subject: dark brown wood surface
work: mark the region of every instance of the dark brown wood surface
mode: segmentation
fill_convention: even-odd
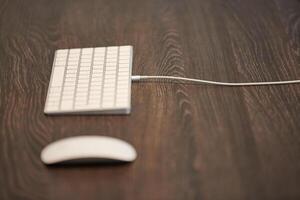
[[[300,199],[300,85],[249,87],[234,88],[160,82],[134,83],[132,87],[132,114],[127,116],[44,116],[43,109],[55,50],[59,48],[123,45],[129,44],[134,46],[133,74],[150,75],[169,75],[235,82],[300,79],[300,0],[292,0],[118,0],[0,0],[0,200],[31,199],[29,200],[104,199],[150,200],[154,199],[169,200],[177,199],[232,200]],[[49,143],[64,137],[87,134],[104,135],[118,137],[131,143],[137,148],[138,158],[133,164],[110,166],[45,167],[40,160],[41,149]]]

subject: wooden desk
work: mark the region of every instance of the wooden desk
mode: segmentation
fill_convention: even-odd
[[[226,0],[129,0],[125,1],[107,0],[0,0],[0,186],[0,200],[29,199],[44,200],[91,199],[165,200],[182,199],[228,200],[243,199],[300,199],[300,85],[228,88],[212,86],[158,82],[134,83],[132,87],[132,113],[128,116],[44,116],[43,111],[54,52],[58,48],[67,48],[132,44],[134,48],[133,74],[150,75],[171,75],[232,82],[300,79],[299,63],[300,57],[300,0]],[[138,152],[138,159],[132,164],[116,166],[45,167],[39,158],[42,147],[60,138],[86,134],[107,135],[121,138],[133,144]]]

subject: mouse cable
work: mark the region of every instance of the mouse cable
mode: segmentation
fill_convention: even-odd
[[[132,81],[137,81],[151,79],[166,79],[180,81],[185,81],[199,83],[212,85],[225,86],[254,86],[273,85],[278,85],[291,84],[295,84],[300,83],[300,80],[294,80],[282,81],[262,82],[235,82],[237,83],[231,82],[224,82],[205,80],[197,79],[180,77],[172,76],[147,76],[137,75],[133,75],[131,78]]]

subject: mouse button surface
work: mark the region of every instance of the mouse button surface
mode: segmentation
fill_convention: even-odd
[[[78,136],[76,137],[68,138],[57,141],[50,144],[44,148],[41,154],[41,158],[44,163],[48,164],[52,164],[64,162],[69,161],[95,159],[100,159],[122,161],[129,162],[135,159],[137,155],[135,149],[129,144],[119,139],[102,136]]]

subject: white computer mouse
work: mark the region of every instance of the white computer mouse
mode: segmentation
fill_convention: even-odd
[[[115,138],[104,136],[76,136],[73,137],[62,139],[49,144],[42,150],[41,155],[41,160],[46,164],[66,164],[83,163],[81,164],[100,162],[100,163],[115,162],[131,162],[135,160],[137,156],[136,152],[132,145],[122,140]]]

